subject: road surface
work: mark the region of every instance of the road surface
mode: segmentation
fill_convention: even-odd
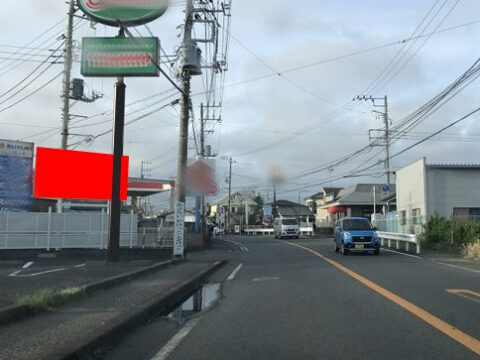
[[[235,244],[217,244],[216,257],[228,252],[229,265],[211,277],[210,282],[222,283],[222,298],[211,309],[199,313],[179,324],[167,319],[159,319],[133,332],[104,357],[107,359],[206,359],[239,359],[480,359],[480,273],[472,269],[453,267],[433,262],[424,258],[383,251],[381,255],[343,255],[334,253],[332,239],[306,239],[281,241],[263,237],[236,237],[231,239],[242,244],[242,250]]]

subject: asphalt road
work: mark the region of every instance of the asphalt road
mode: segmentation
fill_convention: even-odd
[[[222,254],[221,242],[214,255],[228,257],[229,265],[211,277],[210,282],[222,282],[222,297],[216,305],[180,323],[165,319],[159,319],[133,332],[107,355],[104,359],[179,359],[365,359],[480,359],[480,273],[433,262],[427,259],[383,251],[381,255],[355,255],[345,256],[333,253],[332,239],[303,239],[284,242],[268,238],[255,237],[245,238],[236,237],[246,248],[233,251],[226,243]]]

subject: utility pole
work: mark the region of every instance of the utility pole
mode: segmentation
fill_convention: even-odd
[[[200,215],[201,219],[201,247],[202,251],[205,247],[206,241],[206,224],[205,201],[205,195],[201,195],[201,211]],[[201,159],[205,159],[205,146],[204,115],[204,105],[202,102],[201,106],[200,127],[200,145]]]
[[[188,129],[189,121],[190,93],[191,69],[187,64],[189,63],[187,58],[189,47],[192,43],[193,15],[193,0],[187,0],[185,10],[185,26],[183,44],[184,58],[184,62],[182,66],[181,73],[182,91],[180,104],[181,108],[179,131],[178,154],[177,166],[176,187],[175,222],[174,257],[184,258],[184,225],[185,205],[186,173],[188,150]]]
[[[151,171],[152,170],[148,168],[147,165],[151,165],[153,163],[150,161],[142,160],[141,163],[141,179],[144,179],[146,171],[147,173]]]
[[[75,0],[69,0],[69,9],[67,15],[67,27],[65,37],[64,62],[63,87],[62,90],[62,121],[61,144],[61,148],[65,150],[68,148],[68,138],[70,114],[70,87],[72,63],[73,26],[73,22],[75,10],[74,3],[75,5]],[[63,199],[59,199],[57,203],[57,213],[63,213]]]
[[[384,100],[384,114],[385,136],[386,157],[385,166],[385,167],[387,171],[387,183],[390,187],[391,183],[391,179],[390,158],[390,138],[389,125],[388,104],[388,100],[387,95],[385,95]]]
[[[383,108],[383,111],[372,110],[382,116],[384,124],[384,129],[371,129],[370,131],[384,131],[383,142],[385,147],[386,157],[384,163],[387,179],[387,183],[390,187],[391,183],[391,179],[390,156],[390,138],[389,119],[388,102],[388,98],[386,95],[383,97],[375,97],[363,95],[364,96],[358,96],[353,100],[361,100],[365,101],[370,100],[372,101],[374,107],[378,108],[379,107]],[[383,101],[383,103],[379,105],[376,104],[381,101]]]
[[[228,205],[227,224],[227,233],[230,233],[231,215],[231,195],[232,175],[232,163],[233,161],[231,156],[229,159],[229,180],[228,187],[229,185],[228,196]]]
[[[275,220],[276,216],[277,203],[276,190],[276,181],[273,181],[273,217]]]

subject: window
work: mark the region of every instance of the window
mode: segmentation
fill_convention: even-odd
[[[283,219],[282,222],[283,225],[298,225],[298,223],[296,219]]]
[[[462,221],[466,221],[470,219],[476,220],[480,220],[480,208],[470,208],[464,207],[466,208],[453,208],[453,216],[459,220]]]
[[[413,224],[419,224],[421,219],[421,209],[417,208],[412,210]]]
[[[404,211],[400,211],[400,225],[406,225],[406,221],[407,213],[404,209]]]
[[[469,208],[469,217],[475,219],[475,220],[480,219],[480,208]]]

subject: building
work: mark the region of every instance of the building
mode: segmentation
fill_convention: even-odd
[[[412,232],[411,226],[415,227],[436,214],[445,217],[455,216],[461,220],[466,220],[470,218],[480,218],[480,165],[468,165],[426,164],[427,159],[423,158],[397,171],[397,212],[400,232]],[[416,233],[419,229],[413,229]],[[411,223],[409,219],[415,220]]]
[[[344,217],[349,216],[371,218],[372,213],[386,213],[395,209],[391,197],[395,192],[395,185],[388,186],[383,184],[358,184],[339,190],[335,188],[328,193],[327,192],[322,205],[317,207],[317,227],[332,227],[336,221]],[[374,209],[374,201],[376,205]]]
[[[238,192],[231,194],[230,201],[231,210],[230,223],[231,226],[236,225],[246,225],[252,222],[253,218],[260,208],[259,204],[249,196]],[[221,218],[226,222],[229,205],[229,197],[227,195],[209,205],[209,217],[217,219],[218,208],[223,208],[223,214],[226,214]]]
[[[307,205],[312,211],[315,215],[315,223],[317,227],[329,227],[331,226],[329,218],[328,209],[323,207],[328,203],[334,201],[338,194],[343,188],[339,187],[324,187],[321,192],[319,192],[305,199]]]
[[[276,205],[276,216],[283,218],[296,218],[300,224],[314,224],[315,218],[314,213],[310,210],[308,206],[300,204],[295,203],[287,200],[277,200]]]

